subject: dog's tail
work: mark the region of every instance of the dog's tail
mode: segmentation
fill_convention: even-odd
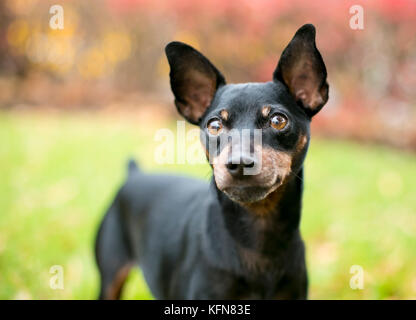
[[[128,161],[127,167],[128,173],[128,175],[130,175],[135,172],[139,172],[140,170],[138,165],[134,159],[132,158],[131,157]]]

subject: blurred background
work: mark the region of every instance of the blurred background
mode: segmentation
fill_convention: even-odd
[[[207,165],[159,165],[154,161],[155,133],[160,128],[176,128],[177,115],[169,85],[168,67],[163,48],[171,40],[183,41],[202,51],[224,74],[228,82],[270,81],[281,52],[301,25],[312,22],[317,28],[317,45],[326,63],[330,88],[330,101],[313,120],[311,148],[306,163],[305,191],[302,230],[306,244],[310,283],[310,299],[416,299],[416,89],[416,2],[411,0],[328,1],[223,0],[127,0],[83,1],[8,0],[0,2],[0,228],[0,299],[94,299],[98,293],[98,276],[93,257],[93,243],[98,224],[125,175],[125,164],[128,157],[134,156],[146,170],[177,172],[209,179],[210,170]],[[152,298],[138,270],[130,275],[123,298]],[[364,30],[353,30],[350,26],[350,6],[359,4],[364,8]],[[64,29],[50,29],[50,6],[60,4],[64,11]],[[356,290],[350,288],[350,267],[360,265],[364,271],[364,288]],[[64,273],[64,289],[52,289],[50,268],[55,265],[62,266]]]

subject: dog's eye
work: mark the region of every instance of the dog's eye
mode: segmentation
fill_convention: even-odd
[[[287,125],[288,121],[287,117],[282,114],[276,114],[272,116],[270,120],[270,124],[273,128],[277,130],[281,130],[285,128]]]
[[[215,119],[211,119],[207,124],[207,128],[210,134],[213,135],[217,135],[221,133],[223,127],[222,123],[220,119],[214,118]]]

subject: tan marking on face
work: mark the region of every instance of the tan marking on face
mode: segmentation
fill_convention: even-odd
[[[289,175],[291,171],[292,158],[291,154],[283,151],[278,151],[270,147],[262,147],[262,163],[263,167],[262,170],[272,171],[274,168],[278,168],[277,173],[280,178],[284,181]]]
[[[279,172],[283,172],[283,180],[281,184],[263,200],[253,203],[246,204],[245,207],[250,211],[260,216],[264,216],[276,210],[277,204],[280,200],[284,191],[284,179],[290,175],[291,171],[291,167],[294,161],[296,161],[297,156],[303,151],[308,141],[308,137],[305,135],[301,135],[296,145],[294,153],[287,153],[275,151],[274,149],[269,148],[268,152],[270,157],[275,158],[275,162],[279,163]]]
[[[303,134],[301,135],[300,135],[297,143],[293,152],[292,157],[292,162],[295,166],[299,164],[298,162],[301,161],[302,155],[304,154],[305,148],[308,142],[308,139],[307,135]]]
[[[222,120],[227,121],[229,117],[229,115],[228,111],[224,109],[224,111],[223,109],[220,113],[220,117],[221,115]]]
[[[284,152],[275,150],[271,148],[263,148],[263,170],[267,170],[274,171],[276,175],[275,181],[277,177],[280,178],[278,182],[272,186],[265,198],[259,201],[251,203],[243,204],[246,209],[260,216],[264,216],[276,210],[278,202],[280,201],[284,190],[284,186],[291,172],[292,158],[291,154]]]
[[[269,114],[271,110],[271,106],[264,106],[262,109],[262,113],[263,117],[267,117]]]
[[[230,150],[230,145],[225,146],[219,155],[213,157],[212,161],[212,165],[214,170],[214,178],[217,185],[220,190],[222,186],[226,183],[227,179],[231,179],[227,169],[225,165],[226,165],[228,158]]]
[[[223,191],[228,188],[235,186],[241,186],[242,182],[247,187],[259,187],[267,189],[265,193],[265,198],[256,202],[250,204],[244,203],[240,203],[247,206],[248,210],[261,214],[265,214],[273,209],[275,201],[280,200],[275,198],[279,193],[275,193],[274,197],[268,198],[269,195],[278,189],[281,185],[285,183],[291,172],[292,157],[289,153],[276,150],[270,147],[255,146],[254,151],[256,156],[261,158],[261,169],[259,174],[250,176],[243,182],[235,181],[226,168],[226,164],[230,154],[230,145],[227,145],[218,156],[213,158],[214,178],[218,188]]]
[[[261,157],[261,169],[259,174],[254,175],[242,182],[235,181],[226,168],[226,164],[229,158],[231,149],[231,145],[227,145],[217,156],[212,158],[212,164],[214,171],[214,178],[218,188],[223,191],[228,188],[244,183],[244,186],[259,186],[267,189],[263,199],[253,202],[239,203],[249,211],[259,216],[265,216],[277,210],[278,203],[280,202],[285,185],[292,173],[292,166],[297,168],[298,161],[303,153],[308,142],[308,136],[305,134],[300,135],[296,144],[292,151],[279,151],[267,146],[255,146],[254,150],[256,157]]]
[[[301,135],[299,138],[296,148],[296,152],[301,152],[306,145],[308,141],[308,139],[306,135]]]

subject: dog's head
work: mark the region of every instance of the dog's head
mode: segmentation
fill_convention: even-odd
[[[180,114],[191,123],[201,126],[201,140],[214,171],[214,177],[217,187],[235,201],[242,203],[253,203],[265,198],[299,172],[307,150],[310,136],[309,131],[310,120],[324,105],[328,99],[328,89],[326,68],[322,58],[315,44],[315,27],[309,24],[300,28],[283,52],[273,75],[273,81],[264,83],[226,84],[224,77],[210,61],[192,47],[180,42],[172,42],[167,45],[166,52],[171,70],[170,75],[171,87],[175,97],[175,104]]]

